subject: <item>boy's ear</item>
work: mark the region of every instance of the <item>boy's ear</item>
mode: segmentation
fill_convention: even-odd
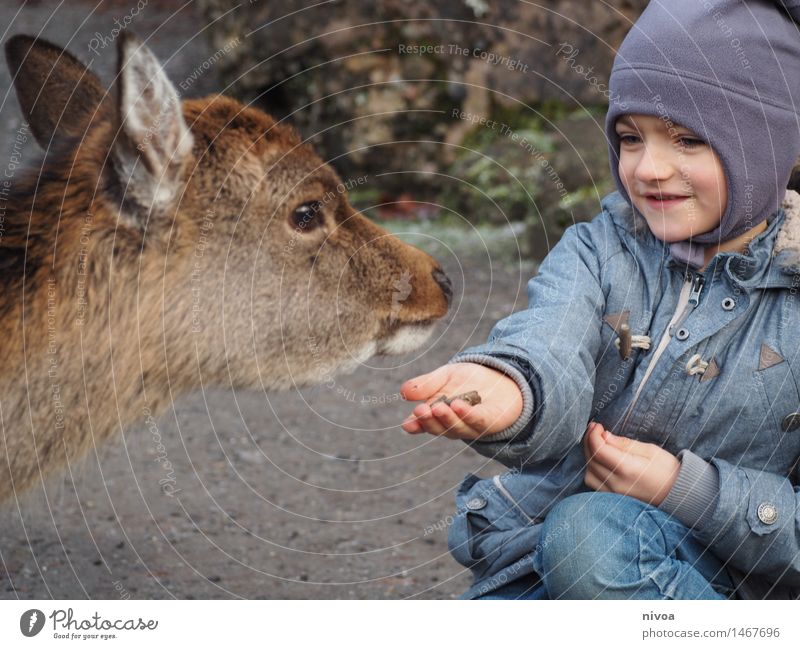
[[[118,39],[118,73],[115,82],[116,105],[115,118],[116,134],[111,154],[116,172],[125,189],[126,195],[138,209],[138,214],[129,214],[142,225],[146,220],[150,210],[163,211],[174,204],[182,188],[185,163],[193,148],[193,137],[184,120],[181,103],[176,90],[167,77],[155,55],[130,32],[123,32]]]
[[[76,58],[61,48],[43,39],[25,35],[15,35],[5,43],[6,60],[11,74],[23,115],[28,123],[35,138],[41,147],[47,150],[52,139],[61,135],[80,136],[95,113],[104,109],[101,105],[106,92],[98,77]]]

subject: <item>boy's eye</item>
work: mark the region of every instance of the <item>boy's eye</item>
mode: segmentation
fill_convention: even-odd
[[[678,140],[682,147],[689,148],[702,146],[706,145],[704,141],[698,138],[689,136],[683,136]]]
[[[636,144],[640,142],[640,138],[638,136],[631,134],[619,134],[620,143],[624,145],[631,145]]]

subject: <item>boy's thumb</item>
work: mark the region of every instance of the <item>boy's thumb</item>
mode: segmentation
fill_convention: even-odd
[[[449,374],[449,368],[446,366],[442,366],[431,372],[413,378],[403,383],[400,389],[401,396],[407,400],[424,400],[435,394],[446,384]]]

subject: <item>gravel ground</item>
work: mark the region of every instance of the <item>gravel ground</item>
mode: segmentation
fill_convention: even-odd
[[[469,574],[447,554],[446,526],[456,487],[467,471],[491,476],[504,468],[478,455],[461,442],[404,433],[398,426],[410,408],[396,393],[402,380],[437,367],[464,346],[484,341],[493,321],[524,304],[524,283],[532,270],[525,265],[504,263],[513,235],[502,233],[485,250],[476,232],[446,230],[436,242],[453,253],[440,257],[455,284],[456,304],[428,347],[410,356],[374,359],[353,374],[336,378],[334,387],[319,387],[276,394],[219,390],[199,392],[175,403],[173,411],[158,420],[158,431],[175,472],[167,476],[156,458],[154,431],[142,425],[126,431],[122,441],[106,446],[71,471],[0,512],[0,598],[453,598],[469,586]],[[158,484],[174,478],[174,497],[165,496]],[[430,227],[421,240],[434,236]]]
[[[525,304],[524,287],[533,267],[519,263],[515,234],[509,230],[477,231],[423,224],[397,226],[418,232],[407,239],[426,248],[440,260],[455,283],[456,299],[451,313],[427,348],[406,357],[376,359],[333,385],[278,394],[216,390],[196,393],[178,402],[153,431],[142,423],[48,484],[0,510],[0,598],[454,598],[468,586],[470,575],[447,554],[446,522],[453,509],[453,493],[466,472],[491,475],[503,469],[457,441],[404,434],[398,425],[410,409],[396,393],[402,380],[437,367],[463,347],[484,341],[493,322]],[[62,45],[72,40],[71,50],[88,62],[86,45],[96,32],[107,35],[132,5],[109,1],[92,14],[89,3],[55,3],[35,2],[15,13],[3,11],[4,39],[14,33],[38,33]],[[142,38],[158,32],[151,44],[163,61],[175,52],[174,42],[187,44],[166,65],[172,80],[183,78],[210,54],[190,13],[165,21],[179,3],[153,3],[130,24]],[[8,91],[0,108],[0,123],[9,149],[21,120],[13,93]],[[111,45],[91,65],[107,80],[115,62]],[[212,69],[192,86],[192,94],[202,94],[218,88]],[[175,472],[166,476],[155,451],[160,436]],[[173,479],[174,496],[165,496],[158,484]],[[4,89],[11,85],[5,69],[0,74]]]

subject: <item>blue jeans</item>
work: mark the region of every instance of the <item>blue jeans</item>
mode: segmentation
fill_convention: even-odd
[[[733,599],[734,585],[722,562],[693,537],[689,529],[675,518],[656,507],[629,496],[605,492],[585,492],[569,496],[554,505],[543,522],[539,546],[534,556],[537,573],[516,580],[478,599]]]

